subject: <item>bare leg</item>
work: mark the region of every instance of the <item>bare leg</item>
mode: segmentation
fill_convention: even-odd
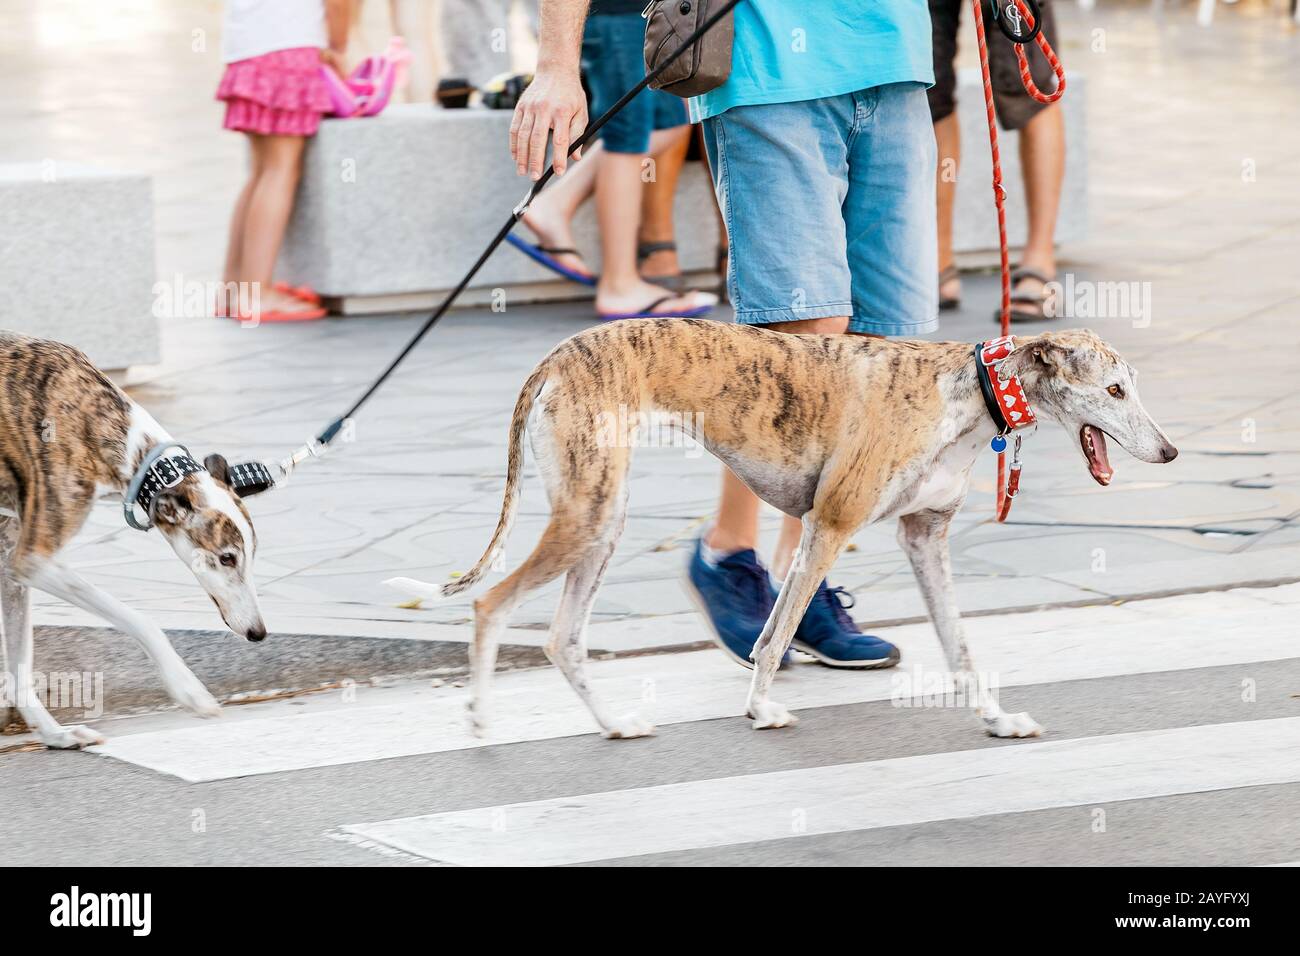
[[[34,558],[28,559],[19,576],[22,583],[35,587],[100,617],[137,640],[158,669],[168,693],[177,703],[202,716],[217,716],[221,712],[218,703],[179,657],[161,629],[142,615],[93,585],[54,558]]]
[[[1021,261],[1023,265],[1049,276],[1055,275],[1054,238],[1065,167],[1065,137],[1063,116],[1059,104],[1051,104],[1033,117],[1020,133],[1020,150],[1028,214],[1028,233]],[[1027,278],[1017,285],[1020,291],[1038,292],[1043,284]]]
[[[956,111],[934,124],[938,157],[936,189],[938,238],[938,264],[941,272],[954,264],[953,236],[954,209],[958,169],[960,162],[960,128]],[[947,280],[939,289],[942,298],[959,298],[961,291],[960,278]]]
[[[249,142],[249,176],[237,198],[232,215],[222,282],[228,286],[239,281],[242,271],[242,251],[246,229],[248,207],[263,165],[264,137],[257,134],[246,134]],[[227,303],[224,288],[216,302],[218,315],[226,315],[232,303]]]
[[[0,607],[2,614],[0,633],[4,654],[0,657],[7,665],[8,673],[0,675],[0,686],[6,686],[13,693],[13,701],[23,719],[47,747],[55,748],[75,748],[104,742],[104,737],[84,726],[62,726],[47,710],[34,691],[33,680],[33,634],[30,619],[30,590],[10,574],[10,560],[17,537],[18,521],[0,516]]]
[[[642,280],[637,268],[636,249],[644,184],[642,177],[646,157],[641,154],[605,152],[597,173],[597,210],[602,242],[602,268],[597,290],[596,302],[598,311],[605,313],[626,313],[641,309],[663,296],[663,288]],[[685,127],[656,131],[651,137],[651,156],[682,135]],[[706,302],[696,293],[673,298],[657,307],[659,311],[689,308]]]
[[[677,185],[690,143],[690,127],[684,127],[680,136],[669,142],[655,158],[655,178],[647,187],[642,198],[641,225],[638,242],[643,244],[675,241],[675,233],[673,211]],[[664,249],[652,253],[640,263],[641,274],[648,279],[678,276],[681,271],[676,249]]]
[[[782,705],[768,699],[770,686],[795,633],[819,584],[830,570],[847,539],[847,533],[820,526],[810,514],[805,517],[804,532],[800,545],[806,560],[791,568],[783,583],[775,605],[751,656],[755,664],[746,710],[756,729],[780,728],[797,721]]]
[[[297,136],[264,136],[263,166],[248,203],[240,257],[240,281],[259,284],[262,308],[290,310],[307,308],[302,302],[272,290],[272,279],[275,265],[292,209],[300,176],[305,137]]]
[[[403,37],[411,54],[407,70],[405,96],[406,102],[428,103],[433,101],[435,64],[433,45],[433,19],[434,7],[430,0],[390,0],[390,16],[394,33]]]
[[[601,143],[583,149],[582,159],[570,164],[565,174],[557,179],[535,199],[523,217],[523,222],[534,234],[542,245],[553,248],[575,248],[576,244],[572,229],[572,221],[578,210],[595,192],[597,172],[604,153]],[[566,267],[590,275],[592,270],[578,254],[560,254],[553,257]]]
[[[973,668],[953,590],[947,535],[953,512],[922,512],[899,518],[898,540],[907,554],[955,680],[958,693],[971,702],[988,733],[997,737],[1027,737],[1040,735],[1043,729],[1026,713],[1004,714],[988,690],[987,682],[980,681]]]

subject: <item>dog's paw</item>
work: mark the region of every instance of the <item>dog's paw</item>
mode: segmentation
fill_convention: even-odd
[[[476,705],[475,701],[471,700],[467,705],[467,719],[469,729],[473,736],[480,739],[486,737],[488,724],[487,717],[482,708]]]
[[[49,749],[74,749],[106,743],[106,739],[94,730],[81,725],[60,727],[55,731],[41,735],[41,740]]]
[[[791,714],[783,705],[770,701],[759,704],[752,705],[746,715],[752,719],[753,729],[774,729],[789,726],[798,722],[798,718]]]
[[[607,739],[629,739],[654,735],[656,727],[636,714],[628,714],[617,719],[601,733]]]
[[[1045,730],[1025,712],[1014,714],[1000,713],[994,717],[982,718],[987,733],[992,736],[1002,738],[1024,738],[1041,736]]]
[[[166,682],[168,693],[176,703],[202,717],[220,717],[221,711],[219,703],[193,674],[187,673],[185,675],[174,678]]]

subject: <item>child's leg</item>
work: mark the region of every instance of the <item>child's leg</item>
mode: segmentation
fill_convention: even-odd
[[[300,174],[305,137],[272,135],[262,137],[262,166],[250,195],[244,221],[243,240],[240,252],[240,281],[257,283],[262,307],[301,309],[304,304],[271,289],[274,267],[292,209]]]
[[[252,133],[246,133],[249,144],[249,166],[248,179],[238,195],[232,215],[224,270],[222,279],[223,287],[217,294],[217,311],[219,315],[227,314],[227,308],[235,303],[227,303],[226,291],[231,284],[240,281],[242,274],[241,262],[243,241],[246,230],[247,210],[262,167],[265,137]]]

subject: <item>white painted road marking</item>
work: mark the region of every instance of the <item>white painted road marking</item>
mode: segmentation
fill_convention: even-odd
[[[1073,806],[1087,807],[1118,801],[1300,781],[1300,717],[1015,745],[733,777],[443,813],[344,827],[345,832],[434,861],[463,865],[560,865],[814,835]]]
[[[110,741],[94,751],[195,782],[594,733],[597,727],[558,671],[545,669],[498,675],[489,736],[480,740],[468,732],[465,715],[468,690],[415,685],[406,693],[369,695],[363,689],[356,702],[326,708],[309,698],[304,708],[278,703],[253,719],[238,714],[214,723],[174,714],[175,726],[131,734],[129,720],[100,724]],[[1273,660],[1297,656],[1294,604],[1270,601],[1290,597],[1293,589],[1276,588],[1181,596],[1111,607],[1065,609],[967,620],[974,659],[982,673],[995,674],[1000,687]],[[618,714],[634,709],[660,726],[741,715],[750,673],[711,650],[593,662],[589,671],[595,688]],[[779,673],[773,696],[793,710],[892,699],[900,689],[927,693],[945,666],[931,627],[925,623],[880,632],[903,649],[903,666],[889,671],[845,672],[810,664]],[[1051,730],[1051,712],[1032,715]]]

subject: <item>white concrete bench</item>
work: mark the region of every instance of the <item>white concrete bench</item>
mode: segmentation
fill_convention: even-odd
[[[120,378],[131,365],[157,363],[160,357],[158,321],[152,310],[155,267],[151,183],[148,176],[113,172],[82,165],[48,162],[0,164],[0,328],[62,341],[82,349],[96,365]]]
[[[517,176],[508,152],[509,111],[443,110],[430,105],[413,104],[391,107],[377,118],[325,121],[307,153],[303,181],[277,271],[286,279],[312,286],[324,295],[340,299],[343,312],[368,312],[429,307],[444,291],[454,286],[525,194],[530,183]],[[490,301],[493,288],[505,288],[510,302],[584,297],[590,291],[554,275],[505,243],[484,266],[460,304]],[[680,180],[676,204],[677,239],[683,268],[689,272],[713,269],[718,233],[710,183],[703,163],[689,163]],[[599,268],[599,242],[590,201],[574,223],[578,245],[593,268]],[[521,225],[520,235],[532,238]]]
[[[416,104],[392,107],[373,119],[325,121],[307,153],[303,180],[278,269],[283,279],[307,284],[335,300],[345,314],[427,308],[458,281],[527,190],[528,182],[517,177],[507,149],[510,111],[448,110]],[[996,258],[997,238],[984,108],[978,74],[964,71],[960,77],[959,102],[963,139],[963,165],[959,176],[955,244],[964,264],[986,264]],[[506,244],[482,268],[460,304],[487,303],[494,289],[504,288],[509,302],[586,297],[589,290],[555,276]],[[711,185],[705,163],[687,163],[677,194],[677,238],[684,271],[699,274],[712,273],[718,237]],[[1076,241],[1085,235],[1087,220],[1084,78],[1073,74],[1064,101],[1069,153],[1058,236],[1060,242]],[[1015,133],[1001,136],[1010,235],[1014,244],[1023,240],[1025,216]],[[577,243],[594,269],[599,267],[599,243],[590,202],[576,223]]]

